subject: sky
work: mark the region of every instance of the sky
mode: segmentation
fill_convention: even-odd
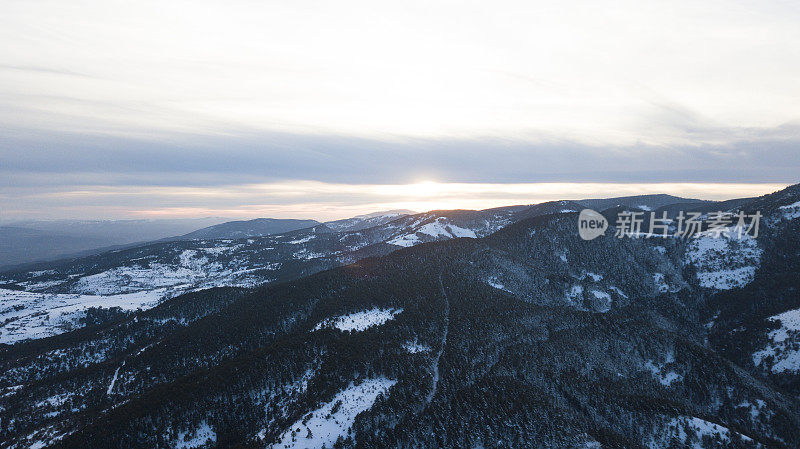
[[[423,1],[114,1],[71,1],[5,0],[0,3],[0,205],[0,221],[36,218],[249,217],[264,216],[328,219],[385,209],[477,208],[561,199],[662,192],[698,198],[721,199],[763,194],[800,181],[800,4],[792,1]]]

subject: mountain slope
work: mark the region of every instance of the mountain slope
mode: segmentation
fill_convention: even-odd
[[[480,238],[519,220],[549,214],[566,214],[582,210],[583,205],[569,201],[553,201],[530,206],[514,206],[483,210],[434,211],[420,214],[394,216],[395,212],[357,218],[335,225],[359,230],[333,232],[327,224],[276,235],[238,239],[198,239],[155,243],[72,260],[41,264],[0,274],[0,292],[10,305],[0,311],[0,343],[11,343],[27,338],[54,335],[82,325],[88,308],[98,306],[113,308],[116,304],[124,310],[151,307],[163,299],[188,291],[219,286],[252,287],[266,283],[286,281],[369,257],[384,255],[401,248],[423,243],[462,237]],[[241,222],[222,230],[239,232],[246,229],[248,222]],[[59,314],[39,313],[53,305],[61,305]],[[360,227],[374,221],[382,224],[366,228]]]
[[[552,212],[547,206],[519,206],[481,211],[439,211],[400,217],[386,223],[356,231],[332,232],[326,224],[277,235],[239,239],[200,239],[160,242],[72,260],[41,264],[24,269],[0,274],[0,294],[7,299],[8,306],[0,309],[0,343],[11,343],[27,338],[54,335],[82,325],[88,308],[100,305],[110,308],[118,305],[125,310],[153,307],[162,298],[172,297],[187,291],[222,286],[252,287],[266,283],[290,280],[367,257],[387,254],[400,248],[428,242],[460,237],[481,237],[526,216]],[[41,314],[43,310],[55,305],[60,305],[59,314]],[[130,298],[138,298],[139,302],[130,302]]]
[[[356,216],[351,218],[327,222],[324,224],[329,228],[336,232],[351,231],[357,231],[368,228],[385,224],[404,216],[416,214],[409,210],[392,210],[390,211],[380,212]]]
[[[173,239],[180,240],[223,239],[237,239],[253,237],[258,237],[276,234],[281,234],[301,229],[310,228],[321,224],[314,220],[279,219],[265,218],[258,218],[250,220],[225,222],[191,232]]]
[[[694,261],[686,258],[687,243],[679,239],[617,239],[610,235],[586,242],[577,237],[575,212],[526,218],[483,238],[441,241],[408,248],[285,283],[269,285],[255,290],[206,291],[170,299],[150,310],[83,330],[0,349],[1,440],[16,448],[38,443],[60,447],[229,447],[303,447],[311,441],[350,447],[797,447],[800,443],[800,403],[758,372],[736,364],[708,338],[705,313],[726,290],[702,287]],[[778,234],[765,234],[758,244],[764,252],[757,274],[768,268]],[[787,191],[763,199],[786,215]],[[757,278],[738,288],[756,285]]]

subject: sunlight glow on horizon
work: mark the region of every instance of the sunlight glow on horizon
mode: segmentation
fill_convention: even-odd
[[[70,210],[80,211],[83,216],[95,214],[107,218],[189,218],[213,216],[243,219],[263,217],[278,218],[304,218],[325,221],[386,210],[405,209],[421,212],[445,209],[482,209],[505,206],[533,204],[555,200],[572,200],[665,193],[686,198],[721,200],[762,195],[785,188],[787,184],[763,183],[758,184],[728,183],[525,183],[503,184],[481,183],[444,183],[427,181],[409,184],[375,185],[339,184],[310,181],[294,181],[214,187],[158,187],[94,186],[72,191],[57,191],[36,195],[37,199],[51,204],[50,208],[68,215]],[[36,218],[35,211],[13,209],[5,211],[5,219]]]

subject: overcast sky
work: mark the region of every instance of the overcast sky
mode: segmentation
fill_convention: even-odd
[[[333,218],[384,208],[479,207],[553,199],[662,191],[704,198],[723,198],[765,193],[800,180],[800,4],[794,1],[556,1],[289,1],[1,1],[0,12],[0,222],[18,218],[96,218],[211,215]]]

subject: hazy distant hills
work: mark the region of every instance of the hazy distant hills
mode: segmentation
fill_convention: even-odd
[[[66,259],[33,264],[0,271],[0,284],[3,288],[23,293],[6,295],[7,299],[19,297],[13,321],[0,326],[0,343],[57,334],[81,325],[80,320],[88,307],[108,307],[111,303],[127,309],[151,307],[163,299],[189,291],[217,287],[253,287],[292,280],[328,269],[352,263],[369,257],[382,256],[404,247],[457,238],[482,238],[516,222],[545,215],[575,214],[586,205],[567,200],[480,210],[441,210],[415,214],[408,211],[388,211],[320,224],[310,220],[280,220],[262,219],[222,223],[177,237]],[[656,207],[670,201],[687,201],[681,198],[664,196],[646,196],[603,200],[608,204],[630,203],[642,208],[662,209]],[[726,207],[726,203],[702,202],[693,204],[692,211],[701,205],[715,209]],[[42,311],[56,306],[63,313],[42,315]],[[587,200],[593,205],[603,205],[600,200]],[[614,224],[616,216],[609,216],[609,221]],[[302,228],[284,232],[278,231],[297,227]],[[622,206],[603,210],[614,211]]]
[[[212,217],[206,218],[142,220],[34,220],[14,222],[0,227],[0,267],[53,259],[81,254],[88,251],[141,242],[151,241],[183,234],[205,227],[225,222],[226,218]]]
[[[99,248],[113,244],[107,239],[89,236],[74,236],[54,233],[37,229],[15,226],[1,226],[0,231],[0,266],[50,259],[68,254],[76,253],[91,248]]]
[[[79,257],[121,247],[158,241],[236,239],[282,234],[321,225],[315,220],[260,218],[249,220],[228,221],[223,218],[212,218],[149,220],[62,220],[17,222],[0,227],[0,268],[67,257]],[[579,210],[583,208],[590,208],[598,211],[631,208],[648,211],[665,210],[672,216],[675,209],[707,212],[717,208],[731,209],[747,202],[748,198],[719,202],[689,199],[663,194],[570,201],[554,201],[531,205],[506,206],[482,211],[448,211],[448,215],[457,216],[468,228],[479,225],[487,213],[514,218],[506,223],[544,214]],[[332,232],[356,232],[387,224],[404,217],[416,216],[415,212],[408,210],[391,210],[323,223]],[[430,240],[423,236],[422,242]]]

